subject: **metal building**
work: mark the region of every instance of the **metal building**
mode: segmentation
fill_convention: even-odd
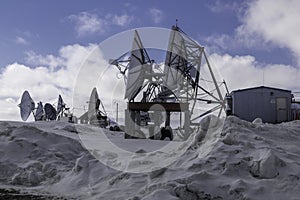
[[[252,121],[256,118],[261,118],[263,122],[272,123],[279,123],[293,120],[292,119],[291,106],[292,101],[292,97],[291,91],[282,89],[281,89],[262,86],[258,87],[250,88],[233,91],[227,96],[227,115],[233,115],[247,121]]]

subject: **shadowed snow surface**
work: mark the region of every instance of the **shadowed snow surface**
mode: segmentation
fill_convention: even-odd
[[[299,199],[300,193],[300,120],[276,125],[259,123],[251,123],[243,121],[235,117],[228,117],[225,121],[222,132],[207,132],[207,120],[202,122],[192,145],[179,159],[169,166],[149,173],[128,173],[115,170],[103,164],[92,156],[82,145],[77,132],[82,130],[86,134],[95,134],[98,128],[81,125],[75,125],[59,122],[36,122],[32,123],[12,122],[0,122],[0,200],[4,195],[13,194],[36,195],[38,199],[64,199],[130,199],[135,200],[142,199],[146,200],[165,199],[182,199],[187,200],[208,199]],[[130,142],[133,151],[143,152],[162,144],[162,141],[144,140],[123,140],[123,134],[119,132],[112,132],[106,131],[106,135],[121,146],[126,146],[126,142]],[[108,159],[110,154],[107,151]]]

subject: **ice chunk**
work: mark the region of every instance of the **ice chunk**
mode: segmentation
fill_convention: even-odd
[[[271,150],[269,150],[261,152],[260,157],[258,160],[254,161],[250,168],[250,171],[253,176],[258,178],[267,179],[271,179],[275,177],[279,174],[278,169],[278,167],[283,166],[284,166],[284,164],[282,160],[281,160],[277,157],[274,154]]]

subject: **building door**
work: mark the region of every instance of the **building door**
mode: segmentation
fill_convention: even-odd
[[[287,102],[287,98],[276,98],[276,102],[277,114],[277,123],[288,121],[288,117]]]

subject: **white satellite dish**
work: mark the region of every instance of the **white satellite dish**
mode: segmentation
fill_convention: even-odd
[[[96,88],[93,88],[92,92],[90,96],[89,104],[88,109],[88,116],[90,123],[91,124],[96,125],[102,127],[106,127],[108,123],[107,120],[107,115],[105,111],[104,106],[100,99],[99,98]],[[99,108],[101,104],[102,108],[102,112]]]
[[[137,94],[141,91],[145,78],[145,72],[147,71],[147,67],[151,61],[144,47],[137,31],[135,31],[132,46],[129,65],[128,70],[128,75],[126,87],[125,96],[129,101],[135,98]]]
[[[44,110],[42,102],[40,102],[39,101],[38,106],[35,113],[35,121],[39,121],[43,120],[44,114]]]
[[[29,91],[24,91],[24,93],[22,95],[21,99],[21,103],[19,104],[21,117],[23,121],[26,121],[31,113],[35,108],[35,104],[30,95],[28,92]]]
[[[99,110],[100,101],[98,95],[96,87],[95,89],[94,87],[90,96],[88,108],[88,118],[90,118],[94,116],[95,115],[96,115],[98,108]]]
[[[199,52],[197,48],[191,53],[189,49],[191,45],[192,46],[198,46],[198,44],[194,41],[188,37],[177,27],[173,27],[170,33],[169,39],[168,48],[165,60],[165,65],[168,66],[164,68],[164,72],[166,75],[164,79],[164,85],[171,89],[179,88],[181,89],[184,84],[186,78],[194,88],[196,83],[194,81],[197,74],[197,70],[194,65],[199,63],[192,63],[195,62],[200,62],[195,59],[198,56]]]

